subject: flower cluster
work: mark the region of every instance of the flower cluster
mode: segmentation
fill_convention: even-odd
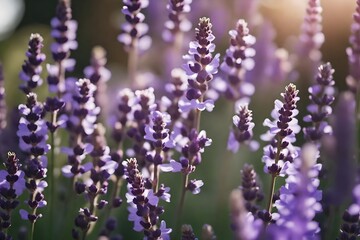
[[[63,166],[62,171],[65,177],[72,177],[78,174],[82,174],[90,170],[93,164],[89,162],[81,166],[83,160],[86,156],[86,155],[93,151],[94,147],[91,143],[85,143],[84,138],[90,135],[94,132],[96,125],[94,124],[97,118],[97,116],[100,110],[95,104],[93,94],[96,88],[88,79],[78,79],[80,80],[76,83],[77,87],[73,97],[72,105],[73,109],[73,113],[67,120],[67,127],[71,133],[71,141],[73,145],[73,148],[64,147],[62,151],[68,155],[68,161],[69,165]]]
[[[253,134],[252,130],[255,124],[252,121],[252,111],[248,109],[247,105],[243,106],[240,106],[237,114],[233,116],[233,130],[231,131],[230,132],[228,140],[227,148],[234,153],[235,153],[239,150],[240,144],[244,143],[250,147],[250,149],[254,151],[258,149],[259,145],[257,142],[252,140]]]
[[[274,176],[284,176],[286,170],[289,162],[292,162],[297,155],[297,149],[292,144],[296,140],[295,136],[300,130],[296,117],[299,111],[296,108],[296,104],[299,99],[297,90],[295,84],[290,84],[285,88],[285,92],[280,95],[283,97],[283,102],[276,100],[275,103],[275,107],[271,114],[274,119],[273,121],[266,119],[263,124],[270,129],[260,137],[265,141],[270,141],[270,144],[264,147],[264,155],[262,160],[265,164],[264,171]]]
[[[65,93],[65,71],[70,71],[74,68],[75,64],[75,60],[69,58],[71,51],[77,49],[78,45],[76,40],[77,22],[74,20],[72,20],[72,11],[69,0],[60,0],[58,4],[56,9],[56,13],[55,17],[51,21],[51,25],[52,29],[51,34],[55,41],[51,46],[51,50],[54,61],[58,64],[54,65],[47,65],[48,74],[49,74],[47,79],[49,87],[49,91],[61,94]]]
[[[3,239],[7,239],[6,236],[7,235],[6,231],[11,225],[11,214],[14,209],[18,207],[19,203],[18,199],[25,189],[25,185],[24,172],[20,169],[21,165],[15,153],[9,151],[7,158],[4,163],[6,170],[0,170],[0,207],[2,210],[0,216],[1,220],[1,224],[0,228],[1,230],[0,237]]]
[[[230,43],[230,47],[226,51],[226,55],[220,67],[220,69],[224,72],[226,76],[223,84],[217,84],[220,86],[216,86],[224,95],[228,99],[235,101],[241,100],[243,102],[249,102],[249,98],[254,92],[254,86],[250,83],[245,81],[245,75],[246,71],[252,70],[254,66],[254,62],[253,58],[255,54],[255,51],[252,47],[255,42],[255,37],[249,34],[249,29],[248,29],[246,21],[242,19],[239,19],[236,25],[236,29],[229,31],[229,35],[231,36]]]
[[[351,35],[349,39],[351,46],[346,49],[346,52],[348,56],[349,68],[349,75],[347,79],[346,80],[349,87],[353,92],[358,92],[359,90],[360,74],[359,68],[360,64],[360,54],[359,56],[360,48],[360,1],[358,0],[356,2],[356,10],[353,16],[353,21],[354,21],[351,26]]]
[[[41,52],[43,47],[43,39],[41,35],[37,34],[31,34],[30,39],[28,45],[28,50],[26,53],[27,59],[22,66],[22,70],[20,74],[20,78],[25,82],[20,87],[26,95],[34,90],[33,89],[41,85],[43,81],[41,78],[42,67],[41,64],[46,58],[45,54]]]
[[[33,224],[42,215],[36,213],[36,209],[44,207],[46,204],[43,193],[45,187],[47,187],[47,182],[43,180],[46,176],[47,172],[47,159],[46,154],[49,150],[51,146],[46,143],[48,137],[47,134],[48,131],[46,122],[43,118],[45,112],[42,104],[37,101],[37,96],[34,92],[27,95],[27,104],[20,104],[18,108],[22,116],[20,119],[17,134],[19,138],[19,145],[22,151],[28,154],[28,156],[24,172],[27,180],[26,187],[30,193],[28,204],[32,210],[30,214],[25,210],[20,210],[21,218],[30,220]]]
[[[179,103],[180,109],[184,112],[188,112],[193,109],[212,111],[214,107],[213,100],[210,99],[204,100],[205,94],[209,87],[209,81],[213,80],[213,75],[217,73],[219,64],[219,54],[216,54],[213,58],[212,54],[215,50],[215,45],[212,40],[216,39],[212,33],[212,25],[209,18],[200,18],[198,26],[196,29],[196,41],[190,42],[189,47],[188,55],[184,56],[186,63],[184,68],[188,77],[188,88],[186,92],[186,97],[183,101]]]
[[[335,90],[333,86],[334,84],[333,75],[332,77],[334,71],[329,63],[319,66],[319,72],[316,78],[317,83],[310,87],[309,90],[310,97],[311,102],[308,106],[309,115],[305,116],[304,119],[305,122],[311,122],[312,126],[307,127],[303,129],[305,137],[307,140],[319,142],[324,134],[332,134],[332,129],[326,120],[332,112],[331,104],[333,103],[334,99],[334,92]]]
[[[244,164],[242,171],[241,169],[242,181],[241,186],[240,188],[242,192],[245,203],[244,205],[249,212],[253,213],[254,216],[258,215],[256,214],[259,209],[260,208],[256,205],[256,201],[257,203],[263,199],[263,195],[261,192],[258,182],[257,175],[252,165]]]
[[[148,25],[144,22],[145,16],[140,11],[145,8],[149,5],[149,0],[123,0],[124,5],[122,11],[125,16],[126,22],[121,26],[122,32],[118,37],[118,41],[124,44],[126,50],[135,49],[139,49],[137,50],[143,51],[147,50],[151,45],[151,38],[145,34],[148,32]]]
[[[146,180],[142,176],[138,169],[138,165],[136,159],[130,159],[123,162],[125,169],[125,173],[129,191],[126,196],[127,200],[130,205],[128,209],[129,211],[129,220],[134,222],[134,231],[143,231],[146,239],[170,239],[169,234],[171,233],[172,229],[166,227],[165,221],[161,221],[160,227],[156,227],[158,223],[159,217],[164,211],[163,207],[158,206],[159,199],[163,199],[166,201],[170,201],[170,196],[167,192],[170,190],[165,188],[160,188],[158,192],[154,193],[149,187]]]
[[[291,231],[295,239],[300,239],[304,238],[309,239],[315,238],[319,233],[320,229],[318,223],[313,220],[316,214],[322,210],[320,202],[323,194],[318,190],[319,184],[318,174],[321,169],[321,164],[317,163],[318,153],[316,146],[312,145],[305,145],[302,149],[302,154],[301,158],[294,159],[294,168],[287,170],[289,175],[286,180],[286,184],[280,188],[280,193],[279,200],[275,201],[274,205],[278,210],[279,218],[276,222],[276,226],[284,227]],[[281,231],[277,231],[277,235],[278,239],[281,239]],[[294,226],[296,226],[296,231],[294,231]]]
[[[190,30],[192,26],[191,22],[186,18],[185,13],[189,13],[191,10],[190,4],[192,3],[192,0],[169,0],[167,6],[168,11],[169,9],[169,16],[168,14],[169,19],[165,23],[165,28],[166,28],[163,32],[163,38],[165,41],[172,42],[176,40],[176,36],[181,32],[186,32]]]

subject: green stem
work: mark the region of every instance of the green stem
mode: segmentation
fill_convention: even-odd
[[[153,192],[156,193],[157,193],[158,189],[159,181],[159,169],[158,164],[154,164],[154,171],[153,175],[154,173],[153,186]]]
[[[180,228],[179,223],[180,225],[183,209],[183,208],[185,200],[185,196],[187,191],[187,187],[189,178],[189,174],[184,174],[183,177],[183,182],[181,195],[180,200],[178,207],[176,222],[175,227],[176,225],[176,229],[178,229]]]
[[[274,192],[275,186],[276,176],[274,175],[272,175],[270,190],[270,195],[267,208],[269,213],[271,214],[272,209],[272,205]]]

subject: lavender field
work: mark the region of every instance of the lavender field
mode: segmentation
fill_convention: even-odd
[[[59,0],[54,1],[0,0],[0,162],[0,239],[67,239],[130,240],[143,239],[222,240],[226,239],[251,240],[360,239],[360,180],[359,156],[360,145],[360,0],[329,1],[311,0],[96,0],[81,1]]]

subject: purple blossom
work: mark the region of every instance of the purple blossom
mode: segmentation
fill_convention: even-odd
[[[24,82],[20,87],[26,95],[30,92],[35,88],[41,85],[43,81],[41,78],[42,67],[41,64],[46,58],[45,54],[41,52],[43,45],[43,39],[41,35],[36,33],[37,34],[31,34],[30,39],[28,45],[28,50],[26,53],[27,58],[22,66],[22,70],[20,73],[20,77]]]
[[[218,80],[223,82],[214,83],[214,87],[218,89],[228,99],[234,101],[238,101],[243,98],[247,99],[241,101],[250,102],[249,98],[254,92],[254,86],[250,83],[244,80],[246,72],[253,69],[255,63],[254,62],[253,58],[255,55],[255,51],[252,47],[255,42],[254,36],[250,35],[248,27],[246,22],[242,19],[239,19],[236,25],[236,29],[229,31],[230,39],[230,47],[226,50],[226,54],[220,68],[225,75],[223,79],[219,78]]]
[[[25,185],[24,172],[20,169],[21,165],[18,158],[17,158],[15,153],[8,152],[7,158],[4,163],[6,170],[0,170],[0,202],[1,212],[0,216],[2,224],[1,231],[6,235],[8,235],[6,231],[11,225],[11,213],[19,204],[18,198],[22,194],[26,187]]]
[[[244,200],[241,191],[237,189],[232,191],[230,197],[230,206],[231,226],[234,233],[234,239],[239,240],[254,240],[258,238],[263,227],[263,222],[259,219],[255,219],[252,213],[251,213],[246,210]]]
[[[294,159],[294,168],[289,168],[288,171],[289,171],[285,186],[280,188],[280,196],[279,200],[276,200],[274,205],[278,210],[279,217],[276,222],[276,226],[284,227],[290,230],[293,238],[296,239],[316,239],[320,230],[318,223],[313,220],[316,214],[322,210],[320,202],[323,194],[318,190],[319,182],[318,175],[321,168],[321,164],[316,163],[319,154],[316,146],[308,144],[303,147],[301,153],[301,158]]]
[[[147,88],[149,89],[135,91],[135,95],[134,104],[132,107],[133,122],[132,126],[128,129],[127,134],[133,141],[133,148],[134,152],[126,152],[130,156],[136,156],[137,160],[138,160],[140,165],[143,166],[145,162],[145,160],[147,153],[150,149],[150,145],[148,141],[144,138],[146,134],[145,129],[146,125],[150,124],[150,113],[155,110],[156,106],[155,101],[154,88]]]
[[[244,144],[249,146],[249,147],[252,151],[256,151],[258,149],[259,145],[257,142],[252,140],[253,135],[253,131],[252,130],[255,125],[252,121],[252,111],[248,109],[248,105],[244,105],[239,107],[238,112],[237,114],[233,116],[233,128],[230,132],[227,145],[227,149],[235,153],[239,150],[240,144]]]
[[[213,75],[217,73],[219,64],[219,54],[216,54],[213,58],[212,54],[215,50],[215,44],[212,42],[215,38],[211,31],[212,25],[209,18],[205,17],[201,18],[197,28],[195,29],[196,33],[196,41],[190,41],[188,55],[183,56],[186,62],[184,66],[185,71],[188,77],[188,88],[184,98],[179,102],[180,110],[184,112],[187,112],[193,109],[212,111],[214,104],[212,99],[205,99],[205,94],[209,87],[209,81],[213,80]]]
[[[95,85],[97,89],[96,90],[94,94],[95,101],[96,105],[101,107],[101,109],[104,109],[106,105],[106,100],[104,97],[106,89],[106,85],[105,84],[111,77],[111,72],[105,67],[106,61],[107,63],[106,53],[105,49],[99,46],[92,48],[91,65],[86,67],[85,66],[84,73],[85,77],[89,79],[91,83]]]
[[[171,121],[170,117],[171,116],[166,113],[162,113],[159,111],[153,111],[151,114],[151,120],[149,124],[145,126],[145,131],[146,135],[144,137],[145,139],[150,141],[154,143],[155,148],[159,148],[158,147],[162,149],[167,148],[173,148],[175,144],[172,139],[170,139],[169,129],[166,128],[167,126]]]
[[[353,15],[353,22],[351,26],[351,35],[349,39],[350,44],[351,46],[346,49],[347,57],[348,55],[349,69],[349,75],[346,80],[349,87],[353,92],[355,92],[359,91],[360,73],[360,53],[359,55],[360,49],[360,1],[358,0],[356,2],[356,10],[354,14]]]
[[[187,32],[191,29],[192,25],[190,21],[186,18],[185,14],[190,12],[191,10],[190,4],[192,3],[192,0],[168,0],[167,8],[169,12],[168,16],[169,18],[165,23],[165,29],[162,34],[163,39],[168,42],[174,42],[176,39],[177,35],[183,32]]]
[[[269,129],[266,133],[261,136],[262,140],[271,142],[270,144],[264,147],[264,155],[262,160],[265,164],[264,171],[275,176],[284,176],[285,171],[288,167],[288,163],[292,161],[297,155],[298,149],[291,144],[296,141],[295,134],[299,133],[300,129],[297,118],[298,111],[296,108],[296,104],[299,99],[297,95],[299,93],[294,84],[290,84],[285,88],[285,92],[280,95],[283,97],[283,102],[276,100],[274,109],[271,113],[271,115],[274,120],[265,119],[263,125],[268,127]]]
[[[196,194],[200,193],[201,189],[201,188],[204,184],[205,183],[201,180],[198,180],[194,179],[190,181],[187,186],[187,189],[195,195]]]
[[[143,231],[146,239],[170,239],[169,236],[172,230],[166,227],[165,221],[161,221],[160,228],[156,227],[158,223],[159,217],[164,211],[163,207],[158,206],[159,199],[166,193],[166,188],[162,187],[160,188],[159,192],[155,193],[147,187],[148,185],[142,175],[138,169],[138,165],[136,159],[130,159],[123,162],[125,169],[125,173],[126,179],[128,183],[128,191],[126,195],[127,200],[129,204],[129,221],[134,222],[134,230],[139,232]],[[166,200],[169,197],[165,197]]]
[[[69,58],[71,51],[77,49],[78,45],[76,40],[77,22],[74,20],[72,20],[72,12],[69,0],[60,0],[57,6],[56,11],[55,17],[51,21],[51,25],[52,29],[51,34],[55,41],[51,46],[51,50],[53,58],[56,63],[55,65],[48,64],[47,67],[48,75],[47,79],[49,87],[49,91],[56,93],[60,96],[66,92],[65,75],[65,71],[72,71],[75,65],[75,60]]]
[[[334,94],[335,90],[333,86],[335,83],[332,76],[334,71],[329,63],[319,66],[319,72],[316,78],[317,83],[310,87],[308,91],[309,91],[311,103],[307,107],[309,114],[304,117],[304,122],[311,122],[312,126],[307,127],[302,130],[304,130],[305,138],[308,140],[319,142],[324,134],[332,134],[332,129],[326,120],[332,112],[331,104],[333,103],[334,99]]]
[[[142,52],[150,48],[152,42],[150,37],[146,35],[148,31],[148,25],[144,22],[145,16],[140,11],[148,6],[149,2],[148,0],[123,0],[124,5],[121,12],[125,15],[126,22],[122,24],[121,28],[122,32],[118,37],[118,41],[124,44],[125,50],[129,51],[131,49],[138,49]]]
[[[343,239],[356,239],[360,234],[359,218],[360,216],[360,184],[358,183],[353,189],[353,201],[351,205],[346,209],[341,219],[345,222],[341,225],[339,237],[338,239],[342,240]]]
[[[320,4],[320,0],[308,0],[308,5],[306,9],[306,13],[304,19],[304,21],[301,27],[301,33],[299,37],[299,47],[298,49],[299,61],[304,62],[303,60],[306,59],[305,63],[310,64],[306,67],[308,67],[311,75],[316,74],[316,66],[320,65],[322,55],[320,49],[325,39],[324,35],[322,31],[322,18],[321,14],[322,12],[322,8]]]
[[[242,182],[240,187],[245,202],[244,204],[247,211],[253,213],[255,217],[259,209],[255,202],[259,202],[263,199],[263,195],[261,192],[258,182],[257,175],[252,165],[244,164],[242,171],[241,169]]]

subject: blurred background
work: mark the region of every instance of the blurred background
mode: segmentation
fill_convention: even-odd
[[[219,100],[213,113],[205,113],[202,117],[201,128],[207,130],[209,137],[213,139],[213,145],[206,150],[203,160],[193,177],[204,180],[205,184],[200,195],[187,195],[183,222],[193,226],[195,232],[199,237],[202,225],[206,223],[212,225],[219,239],[230,239],[231,235],[228,206],[228,198],[231,190],[239,186],[241,181],[240,170],[245,162],[253,164],[259,174],[266,194],[268,190],[268,176],[263,176],[261,160],[262,150],[252,153],[244,148],[236,156],[226,151],[227,136],[231,120],[232,110],[224,100]],[[52,62],[49,47],[53,40],[50,35],[50,21],[55,13],[57,0],[0,0],[0,61],[4,66],[6,97],[7,106],[10,110],[26,99],[18,88],[20,81],[18,75],[24,60],[30,33],[40,33],[44,38],[44,51],[48,57],[46,62]],[[107,66],[112,72],[112,77],[109,83],[108,92],[109,99],[115,95],[117,90],[127,85],[127,54],[120,43],[116,40],[120,30],[120,26],[124,19],[121,13],[122,0],[72,0],[73,18],[78,21],[77,39],[80,47],[70,55],[78,62],[72,76],[83,77],[83,68],[89,65],[92,47],[102,45],[107,51],[108,62]],[[321,49],[323,62],[330,62],[335,70],[334,78],[339,92],[346,89],[345,79],[348,73],[348,64],[345,50],[349,45],[350,26],[352,21],[352,15],[355,10],[355,0],[345,0],[339,1],[323,0],[323,29],[325,41]],[[305,13],[307,0],[258,0],[256,12],[264,25],[268,23],[269,37],[273,39],[274,46],[286,49],[290,54],[294,49],[294,42],[298,38]],[[229,42],[228,31],[234,27],[237,19],[252,17],[245,14],[243,6],[251,0],[194,0],[192,11],[188,16],[195,28],[199,17],[206,16],[211,17],[218,52],[223,56]],[[144,12],[150,27],[149,33],[153,39],[153,47],[143,55],[139,70],[145,72],[151,72],[158,81],[166,81],[165,52],[161,34],[167,15],[165,0],[153,0]],[[249,107],[253,109],[255,124],[255,139],[259,140],[259,135],[265,132],[261,122],[270,114],[275,99],[280,97],[280,93],[290,80],[309,81],[305,79],[293,79],[289,78],[277,85],[270,82],[259,82],[256,86],[256,92]],[[163,216],[171,226],[173,222],[175,209],[180,191],[179,187],[181,179],[164,174],[161,180],[172,188],[173,202],[164,206],[166,211]],[[134,234],[131,224],[127,220],[125,203],[116,214],[119,220],[119,232],[124,235],[124,239],[141,239],[140,235]],[[72,221],[71,215],[66,227],[60,223],[62,239],[70,239],[70,228]],[[40,219],[37,227],[45,232],[46,223]],[[261,25],[254,33],[250,27],[250,33],[256,36],[261,35]],[[46,95],[46,83],[40,89],[43,100]],[[193,39],[194,29],[187,34],[187,40]],[[307,100],[306,92],[301,92],[301,99]],[[67,211],[71,211],[69,206],[61,205]],[[43,239],[40,234],[37,239]],[[187,51],[185,46],[183,54]]]

